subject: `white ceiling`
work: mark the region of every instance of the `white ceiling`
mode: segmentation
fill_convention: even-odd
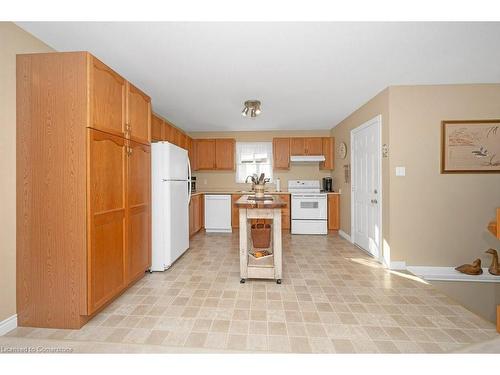
[[[135,23],[19,22],[20,26],[59,51],[88,50],[152,96],[154,110],[188,131],[303,129],[326,129],[331,128],[372,97],[389,85],[500,82],[500,23],[188,23],[156,22]],[[255,119],[243,118],[240,114],[243,102],[248,99],[261,99],[263,113]]]

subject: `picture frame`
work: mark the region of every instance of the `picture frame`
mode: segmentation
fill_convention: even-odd
[[[490,119],[486,120],[446,120],[441,122],[441,174],[458,173],[500,173],[500,119]]]

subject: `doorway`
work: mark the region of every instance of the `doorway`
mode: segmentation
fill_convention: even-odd
[[[382,119],[379,115],[351,131],[351,238],[352,242],[369,253],[377,259],[381,259],[382,218],[381,165],[381,139]]]

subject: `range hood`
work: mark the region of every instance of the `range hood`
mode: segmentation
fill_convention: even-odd
[[[322,162],[326,160],[325,159],[324,155],[294,155],[290,156],[290,162],[312,163]]]

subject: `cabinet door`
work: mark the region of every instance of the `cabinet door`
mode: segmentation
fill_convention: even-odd
[[[171,139],[172,135],[172,128],[169,123],[168,124],[165,120],[163,123],[163,127],[162,140],[168,142],[173,143]]]
[[[231,214],[232,212],[231,221],[232,228],[239,228],[239,210],[235,203],[242,195],[240,194],[232,194],[232,203],[231,208],[232,206]]]
[[[325,161],[320,163],[320,169],[334,170],[334,151],[335,147],[334,138],[330,137],[323,137],[322,140],[322,153],[325,158]]]
[[[195,232],[195,228],[194,230],[195,224],[195,206],[193,198],[195,197],[191,197],[191,201],[190,201],[188,210],[189,214],[189,234],[190,238]]]
[[[212,170],[216,168],[215,157],[216,143],[214,139],[199,139],[195,140],[196,146],[196,154],[197,170]]]
[[[320,137],[312,137],[310,138],[305,138],[305,154],[308,155],[322,155],[323,153],[323,149],[322,138]]]
[[[290,213],[290,195],[288,194],[282,194],[281,193],[280,198],[286,202],[286,207],[283,207],[281,210],[282,215],[281,219],[282,223],[282,229],[284,229],[289,230],[291,225],[290,224],[290,218],[291,220]]]
[[[89,70],[90,78],[90,127],[123,137],[125,136],[125,105],[126,81],[111,69],[94,57],[90,56]]]
[[[173,127],[175,126],[170,126],[170,132],[168,142],[169,142],[178,146],[179,146],[180,137],[180,133],[177,128]]]
[[[88,314],[93,313],[121,291],[125,285],[124,272],[124,262],[126,227],[126,183],[127,179],[126,154],[126,147],[124,138],[115,136],[99,131],[89,129],[88,176],[88,232],[89,238],[87,278],[88,288]]]
[[[273,138],[273,169],[289,169],[290,163],[290,138]]]
[[[328,229],[331,230],[339,230],[340,226],[339,207],[339,195],[337,194],[329,194],[328,197]]]
[[[157,141],[162,141],[164,137],[164,123],[162,119],[157,116],[153,114],[151,118],[151,140],[152,142]]]
[[[234,170],[235,168],[234,156],[235,152],[235,139],[216,139],[216,170]]]
[[[291,155],[295,156],[300,155],[304,155],[306,154],[305,147],[305,139],[303,138],[290,138],[290,151]]]
[[[146,144],[150,144],[150,132],[151,110],[151,99],[140,90],[131,84],[127,82],[127,124],[129,128],[129,138],[135,141]]]
[[[133,141],[129,141],[127,153],[128,167],[127,203],[128,223],[126,254],[125,262],[126,266],[126,282],[129,283],[135,280],[142,275],[151,266],[151,198],[150,194],[151,188],[151,153],[150,146]]]

